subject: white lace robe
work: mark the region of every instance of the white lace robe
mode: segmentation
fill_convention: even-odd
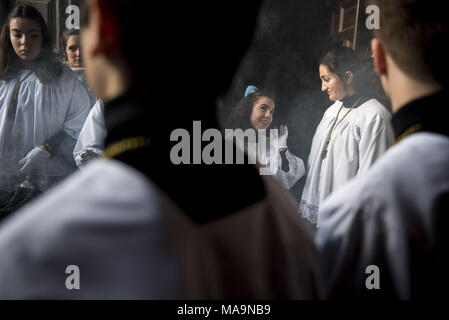
[[[337,189],[353,178],[365,172],[387,149],[393,143],[394,135],[390,122],[391,114],[377,99],[371,99],[354,109],[343,119],[344,115],[351,109],[344,107],[340,113],[339,119],[333,131],[326,158],[323,160],[322,156],[326,141],[333,123],[342,105],[342,101],[337,101],[327,109],[315,133],[308,162],[308,175],[300,203],[299,210],[303,217],[316,225],[318,217],[318,210],[321,202]]]

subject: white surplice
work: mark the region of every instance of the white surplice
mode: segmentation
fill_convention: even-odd
[[[104,146],[106,135],[106,131],[104,113],[104,105],[99,99],[92,109],[81,131],[73,153],[75,161],[78,167],[84,165],[87,161],[84,155],[89,152],[99,156],[104,152]]]
[[[390,122],[391,114],[377,99],[370,99],[351,111],[345,118],[344,116],[351,109],[344,106],[339,115],[339,119],[334,128],[328,148],[327,157],[323,159],[323,151],[332,126],[342,105],[342,101],[337,101],[327,109],[315,133],[308,162],[308,174],[301,200],[299,210],[303,217],[316,225],[318,218],[318,210],[321,202],[337,189],[351,179],[365,172],[387,149],[393,143],[394,135]]]
[[[63,131],[69,136],[76,140],[91,108],[89,96],[86,90],[75,74],[65,66],[59,78],[47,84],[41,82],[34,71],[25,69],[20,69],[8,74],[0,79],[0,189],[7,191],[12,190],[19,174],[19,161],[23,158],[34,148],[40,146],[48,141],[57,134]],[[47,176],[62,176],[66,173],[63,168],[49,166],[40,171]]]

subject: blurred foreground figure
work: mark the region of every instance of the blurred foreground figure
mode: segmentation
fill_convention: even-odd
[[[105,156],[109,160],[94,160],[82,171],[46,197],[8,221],[0,231],[0,298],[137,299],[210,298],[314,298],[318,297],[314,245],[305,227],[297,218],[292,199],[272,177],[260,177],[254,165],[174,165],[171,160],[172,132],[179,127],[191,132],[193,120],[201,121],[202,129],[218,128],[214,113],[214,103],[218,95],[227,89],[240,60],[250,42],[259,6],[258,0],[235,4],[211,2],[203,3],[169,4],[123,0],[90,0],[82,14],[85,26],[82,35],[82,47],[87,69],[87,76],[93,90],[105,103],[105,120],[107,131]],[[64,272],[71,264],[80,270],[79,290],[67,290],[77,286],[77,281]],[[150,39],[151,54],[141,41]],[[193,158],[198,158],[194,145]]]
[[[392,121],[396,136],[396,143],[366,174],[347,185],[330,197],[321,208],[322,223],[317,235],[317,240],[327,296],[333,298],[355,297],[390,298],[408,299],[413,298],[436,298],[445,296],[448,284],[447,238],[449,203],[449,128],[446,115],[448,110],[449,96],[447,89],[448,64],[444,47],[448,38],[449,25],[441,1],[400,0],[396,1],[378,0],[377,4],[380,10],[381,29],[376,31],[372,45],[376,71],[380,75],[382,84],[391,101],[394,114]]]

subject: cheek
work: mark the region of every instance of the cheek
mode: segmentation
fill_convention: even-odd
[[[18,51],[18,48],[20,44],[19,43],[19,39],[15,38],[10,38],[10,43],[11,41],[12,47],[16,50],[14,51]]]
[[[255,111],[254,110],[251,114],[250,119],[250,121],[253,126],[257,123],[258,117],[258,113]]]
[[[258,111],[254,113],[255,115],[255,120],[258,120],[264,117],[264,116],[263,112],[259,111]]]
[[[38,39],[34,39],[31,41],[31,45],[33,52],[34,50],[34,55],[38,56],[42,47],[42,38],[36,38]]]
[[[341,83],[339,81],[333,80],[332,81],[332,85],[330,86],[332,91],[334,91],[335,94],[340,94],[342,91]]]

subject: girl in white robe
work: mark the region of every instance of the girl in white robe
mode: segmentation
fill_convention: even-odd
[[[336,48],[325,55],[320,63],[320,77],[322,81],[322,91],[327,92],[331,101],[336,101],[326,111],[315,133],[308,162],[308,174],[299,209],[301,215],[314,225],[318,223],[318,215],[320,203],[332,193],[351,179],[365,172],[388,148],[393,143],[394,135],[390,122],[391,114],[378,100],[370,98],[366,92],[359,74],[360,64],[354,51],[349,48]]]
[[[305,168],[303,160],[289,152],[287,144],[288,132],[287,126],[281,126],[276,135],[270,135],[270,130],[268,130],[273,120],[275,104],[272,98],[266,93],[253,86],[249,86],[246,91],[244,99],[240,101],[230,116],[225,127],[227,130],[232,129],[250,130],[254,130],[254,137],[258,140],[250,139],[245,146],[243,141],[237,141],[237,147],[239,145],[247,151],[250,161],[257,162],[261,165],[260,173],[263,175],[274,175],[282,186],[286,189],[292,188],[305,173]],[[233,135],[227,134],[227,139],[245,140],[238,135],[238,131],[234,131]],[[263,148],[261,148],[260,139],[267,139]]]
[[[45,191],[55,183],[61,180],[76,169],[73,159],[72,152],[80,131],[86,119],[91,107],[88,93],[75,74],[60,62],[52,52],[48,28],[43,18],[35,8],[25,5],[14,7],[3,28],[0,41],[0,188],[1,192],[11,192],[24,182],[38,190]]]

